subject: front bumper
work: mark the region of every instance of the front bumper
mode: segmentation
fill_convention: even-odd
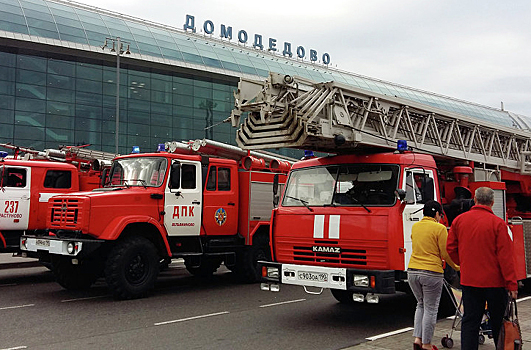
[[[59,238],[51,236],[37,236],[25,235],[20,238],[20,248],[22,252],[35,253],[46,253],[54,255],[62,255],[74,257],[83,257],[90,254],[101,246],[106,241],[102,240],[83,239],[73,238]]]
[[[281,284],[285,284],[298,285],[306,287],[324,288],[346,290],[359,293],[393,294],[396,292],[395,285],[395,270],[366,270],[306,265],[286,264],[271,262],[259,261],[259,267],[262,272],[261,283],[269,286],[269,290],[275,291],[279,290]]]

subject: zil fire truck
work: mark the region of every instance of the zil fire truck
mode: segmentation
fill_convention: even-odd
[[[110,164],[115,155],[108,153],[77,147],[63,147],[59,150],[51,149],[39,151],[9,144],[0,144],[0,146],[14,151],[14,156],[8,156],[7,152],[0,152],[0,252],[8,252],[19,253],[20,239],[23,233],[38,232],[46,230],[46,216],[48,201],[54,195],[65,193],[90,190],[101,186],[101,175],[104,168]],[[23,153],[24,157],[19,156]]]
[[[269,259],[269,225],[275,191],[284,184],[291,160],[271,154],[244,151],[236,147],[209,140],[197,140],[189,143],[171,142],[161,145],[159,153],[129,154],[115,158],[108,176],[108,185],[91,191],[55,196],[50,200],[47,215],[48,235],[24,235],[21,239],[21,250],[50,257],[58,283],[68,289],[88,288],[100,276],[104,275],[109,289],[117,299],[140,298],[153,289],[159,270],[159,262],[169,259],[182,258],[187,269],[192,275],[209,276],[223,263],[245,281],[257,281],[261,272],[256,268],[257,260]]]
[[[244,149],[263,149],[287,147],[331,153],[335,155],[303,160],[294,164],[289,174],[279,207],[273,210],[271,225],[272,262],[262,262],[262,290],[278,291],[281,284],[301,285],[310,293],[320,293],[328,287],[336,299],[344,304],[354,301],[379,302],[379,295],[408,290],[406,270],[412,249],[411,226],[421,219],[423,204],[432,198],[443,204],[448,226],[458,214],[473,206],[473,192],[480,186],[490,186],[496,193],[494,213],[508,222],[514,243],[518,277],[521,281],[531,275],[531,169],[529,159],[531,152],[531,129],[525,117],[436,95],[428,96],[422,101],[380,93],[335,82],[320,83],[271,73],[266,82],[241,79],[235,96],[236,106],[231,115],[233,126],[238,126],[237,144]],[[510,119],[496,124],[493,117]],[[240,116],[247,112],[247,118],[241,123]]]

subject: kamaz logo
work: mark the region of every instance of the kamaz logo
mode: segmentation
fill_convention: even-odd
[[[324,253],[333,253],[340,254],[341,252],[341,248],[339,247],[335,247],[317,246],[313,246],[312,249],[313,252]]]

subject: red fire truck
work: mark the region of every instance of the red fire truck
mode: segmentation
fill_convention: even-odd
[[[101,179],[102,169],[109,165],[115,155],[107,153],[76,147],[63,147],[59,150],[49,149],[42,151],[37,151],[8,144],[0,144],[0,146],[14,151],[14,155],[8,157],[8,152],[1,152],[0,159],[0,252],[20,252],[20,238],[24,232],[28,233],[46,230],[46,216],[48,201],[54,195],[65,193],[90,190],[101,186]]]
[[[317,84],[303,79],[272,74],[265,82],[241,79],[236,97],[236,106],[232,114],[233,125],[238,126],[237,143],[243,149],[261,149],[287,147],[332,153],[336,155],[305,160],[295,163],[290,172],[279,207],[273,210],[271,225],[272,262],[262,262],[262,290],[278,291],[281,284],[301,285],[309,293],[320,293],[328,287],[337,300],[344,303],[355,301],[379,302],[379,295],[408,290],[406,269],[412,251],[411,226],[422,218],[423,203],[433,198],[443,204],[448,226],[458,214],[472,207],[474,190],[481,186],[491,187],[496,192],[494,213],[508,222],[513,240],[519,280],[526,280],[531,274],[531,174],[530,168],[531,134],[524,117],[436,95],[410,90],[410,96],[425,97],[422,101],[393,96],[335,82]],[[240,126],[240,114],[250,113]]]
[[[92,191],[56,196],[49,201],[47,217],[48,235],[26,235],[21,238],[21,250],[50,257],[57,281],[67,289],[88,288],[99,276],[104,275],[110,291],[118,300],[143,296],[152,289],[159,271],[159,263],[166,259],[182,258],[188,271],[195,275],[207,276],[215,272],[222,263],[246,280],[257,280],[260,274],[256,267],[257,260],[269,259],[269,222],[273,206],[274,190],[283,184],[290,166],[289,161],[271,154],[244,151],[236,147],[209,140],[200,140],[187,143],[169,142],[156,153],[132,154],[115,158],[109,173],[107,186]]]

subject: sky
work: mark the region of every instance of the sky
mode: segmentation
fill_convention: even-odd
[[[319,59],[325,53],[330,54],[330,65],[339,69],[500,109],[502,102],[505,110],[531,117],[531,0],[490,1],[440,0],[331,0],[324,1],[274,0],[261,1],[223,0],[76,0],[81,3],[182,29],[188,15],[194,16],[198,33],[207,19],[214,23],[214,36],[220,37],[222,24],[233,28],[233,42],[237,42],[237,31],[246,30],[250,43],[256,33],[262,35],[265,46],[269,38],[277,39],[277,47],[282,51],[284,42],[291,42],[293,51],[299,46],[317,51]]]

